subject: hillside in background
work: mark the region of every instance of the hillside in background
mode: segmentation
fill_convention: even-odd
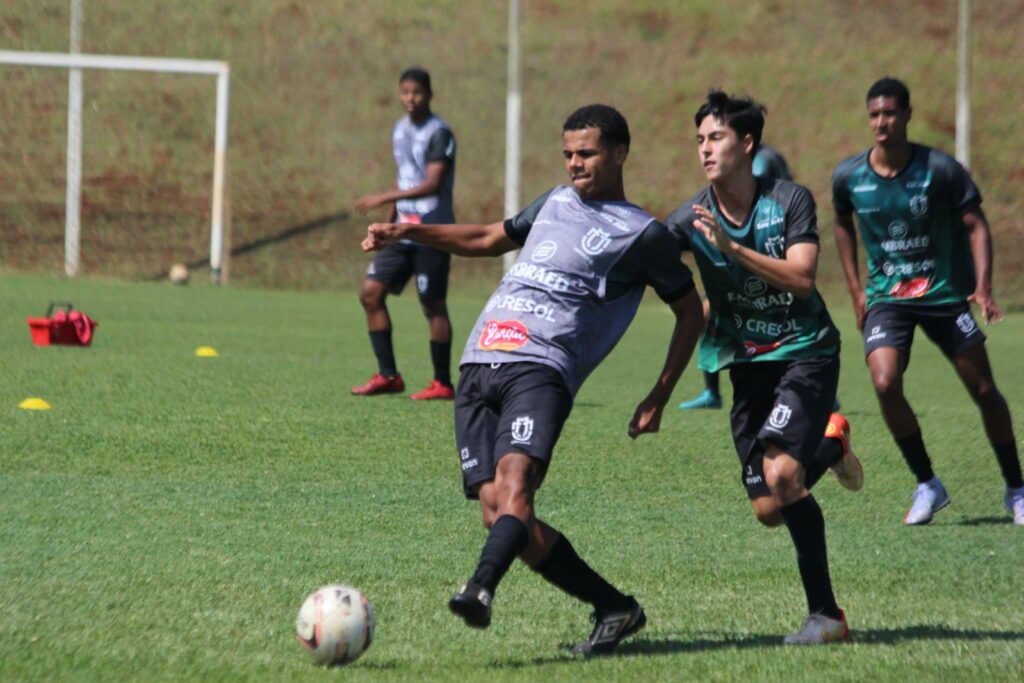
[[[356,247],[367,220],[352,214],[355,197],[391,185],[390,128],[397,117],[396,80],[401,69],[416,63],[433,72],[436,110],[450,122],[458,138],[456,204],[461,221],[490,221],[502,217],[503,201],[506,50],[505,2],[253,0],[245,3],[204,0],[85,0],[84,53],[227,60],[232,68],[229,161],[232,247],[243,251],[229,261],[231,282],[256,286],[349,289],[360,279],[366,260]],[[913,138],[952,151],[955,138],[956,0],[766,0],[690,0],[679,2],[593,0],[584,6],[567,0],[523,0],[523,205],[564,177],[558,143],[562,119],[577,106],[598,100],[619,107],[630,121],[634,141],[626,178],[629,198],[663,216],[704,182],[694,154],[692,116],[709,86],[757,97],[770,109],[765,139],[785,153],[799,181],[811,187],[818,201],[826,251],[821,271],[826,286],[837,286],[840,272],[831,246],[829,176],[837,161],[870,145],[863,104],[866,87],[883,74],[901,77],[913,91]],[[196,76],[88,72],[85,79],[82,269],[89,276],[137,279],[160,276],[174,261],[199,262],[208,255],[214,104],[214,81]],[[60,274],[62,270],[67,88],[67,71],[0,66],[0,268]],[[997,236],[997,295],[1005,305],[1024,306],[1024,258],[1015,246],[1024,234],[1022,84],[1024,5],[1017,0],[974,1],[972,169]],[[0,6],[0,50],[68,51],[68,0],[6,0]],[[498,275],[497,262],[458,262],[455,286]]]

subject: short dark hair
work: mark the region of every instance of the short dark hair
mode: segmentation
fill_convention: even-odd
[[[703,120],[709,115],[721,121],[734,130],[741,139],[747,134],[751,135],[754,143],[753,154],[757,152],[763,132],[766,108],[749,97],[741,98],[728,95],[723,90],[713,89],[708,92],[706,101],[702,104],[695,115],[695,126],[699,128]]]
[[[910,94],[909,90],[905,84],[899,80],[891,77],[885,77],[875,82],[869,89],[865,100],[869,101],[881,97],[891,97],[896,99],[897,105],[903,110],[910,108]]]
[[[579,108],[566,119],[563,125],[563,132],[581,130],[591,127],[598,128],[600,132],[600,142],[607,148],[621,144],[629,146],[631,139],[627,122],[621,113],[611,106],[600,104],[593,104]]]
[[[402,72],[399,80],[399,84],[409,80],[413,81],[419,84],[426,90],[428,94],[432,94],[431,77],[427,71],[418,67],[411,67]]]

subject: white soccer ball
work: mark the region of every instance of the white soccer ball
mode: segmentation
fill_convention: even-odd
[[[324,665],[344,665],[354,662],[371,645],[375,627],[375,612],[367,598],[358,590],[347,585],[333,584],[319,589],[307,597],[300,608],[296,622],[297,637],[301,645],[307,649],[315,662]]]
[[[189,277],[189,272],[187,266],[181,263],[175,263],[169,270],[168,278],[171,283],[178,285],[183,285],[188,283]]]

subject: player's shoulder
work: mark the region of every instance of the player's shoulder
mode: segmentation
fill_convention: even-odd
[[[681,226],[685,229],[692,228],[692,222],[695,218],[695,213],[692,208],[695,204],[709,207],[713,204],[710,186],[706,186],[683,202],[667,216],[664,222],[670,229],[677,228]]]
[[[872,148],[869,148],[860,152],[845,158],[837,164],[833,173],[833,178],[848,177],[869,168],[868,161],[868,156]]]
[[[953,172],[966,171],[957,159],[941,149],[913,142],[915,150],[915,158],[919,158],[930,170],[948,173]]]

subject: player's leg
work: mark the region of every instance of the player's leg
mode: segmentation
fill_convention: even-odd
[[[1009,409],[1005,399],[996,386],[985,346],[980,342],[956,356],[953,361],[959,376],[981,412],[985,430],[998,462],[1005,484],[1004,505],[1013,517],[1015,524],[1024,525],[1024,482]]]
[[[434,375],[428,386],[422,391],[412,394],[411,398],[418,400],[441,399],[454,399],[454,392],[451,381],[451,363],[452,329],[446,303],[450,258],[448,253],[426,247],[418,247],[415,264],[417,289],[422,309],[428,322],[430,341],[430,353]]]
[[[359,299],[365,313],[371,346],[378,365],[378,370],[366,384],[351,389],[354,395],[369,395],[400,392],[404,390],[404,383],[398,370],[394,355],[392,339],[392,324],[386,302],[389,293],[399,294],[412,273],[412,262],[405,250],[396,245],[386,248],[377,254],[370,266],[361,286]]]
[[[931,461],[924,444],[920,425],[904,394],[903,377],[909,362],[914,330],[917,320],[908,313],[894,306],[877,306],[869,310],[864,324],[865,356],[883,418],[906,463],[918,482],[913,497],[913,502],[904,519],[906,525],[928,524],[937,512],[949,504],[948,494],[933,470]]]

